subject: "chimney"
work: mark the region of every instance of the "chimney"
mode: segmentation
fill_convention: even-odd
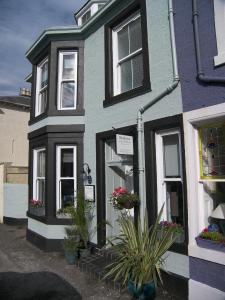
[[[20,88],[20,92],[19,95],[21,96],[30,97],[31,95],[31,91],[27,88]]]

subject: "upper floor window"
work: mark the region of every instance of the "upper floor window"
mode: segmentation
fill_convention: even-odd
[[[82,17],[81,16],[82,21],[82,25],[86,23],[91,17],[91,10],[89,10],[85,13],[84,13]]]
[[[59,65],[58,74],[58,97],[57,106],[58,110],[72,110],[76,109],[77,95],[77,51],[60,51],[59,54],[59,60],[58,67]]]
[[[113,94],[116,95],[132,90],[143,85],[143,62],[142,45],[142,41],[141,18],[140,13],[136,13],[130,17],[113,29],[113,34],[112,36],[113,40],[112,44],[113,58]]]
[[[37,116],[45,112],[46,110],[48,94],[48,58],[45,58],[37,67],[37,73],[36,92],[36,99],[35,112],[35,116]]]
[[[217,49],[218,53],[217,56],[214,57],[214,64],[217,66],[225,63],[225,30],[224,32],[225,24],[225,1],[223,0],[214,0],[214,4],[215,22],[216,37],[217,43]]]

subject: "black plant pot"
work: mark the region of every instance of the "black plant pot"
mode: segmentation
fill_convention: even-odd
[[[140,287],[139,288],[135,285],[133,281],[129,280],[128,283],[128,288],[131,293],[132,294],[134,298],[142,300],[154,300],[156,295],[156,290],[155,286],[154,281],[149,282],[144,284]]]

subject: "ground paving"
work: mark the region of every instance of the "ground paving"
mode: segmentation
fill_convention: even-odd
[[[130,295],[126,292],[120,292],[108,286],[101,281],[82,271],[75,266],[68,265],[65,260],[63,254],[59,253],[47,253],[40,250],[28,242],[26,240],[25,228],[22,226],[9,226],[1,224],[0,227],[0,272],[17,272],[21,273],[38,272],[52,272],[64,279],[70,284],[79,292],[83,299],[94,300],[105,300],[109,299],[114,300],[126,300],[131,299]],[[166,295],[161,295],[156,298],[156,300],[168,300],[173,299]]]

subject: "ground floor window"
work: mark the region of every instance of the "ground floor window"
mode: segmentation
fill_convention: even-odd
[[[62,209],[70,205],[73,205],[76,197],[77,183],[77,150],[76,146],[72,145],[67,146],[61,145],[56,147],[56,196],[57,200],[56,207],[57,210]]]
[[[30,201],[29,209],[33,214],[41,216],[45,215],[45,173],[46,153],[46,149],[44,148],[40,148],[38,149],[34,149],[33,152],[33,197]]]
[[[184,212],[183,189],[182,167],[181,152],[181,146],[180,129],[172,129],[168,130],[164,130],[155,132],[156,154],[157,184],[157,202],[159,211],[164,203],[163,220],[170,222],[179,224],[184,226]]]

